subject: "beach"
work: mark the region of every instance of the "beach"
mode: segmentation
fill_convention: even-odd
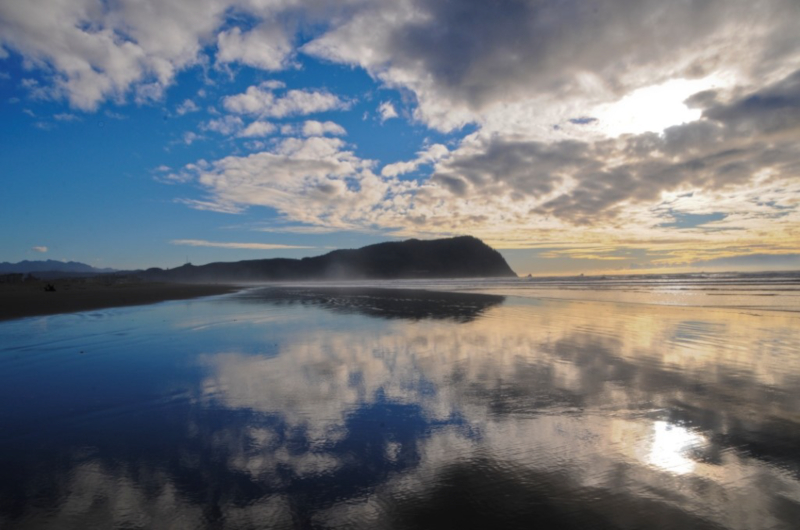
[[[237,288],[229,285],[213,284],[191,284],[144,282],[131,277],[107,277],[100,276],[87,278],[69,278],[50,280],[37,280],[8,283],[0,283],[0,321],[25,317],[49,315],[116,307],[142,305],[171,300],[180,300],[235,292]],[[54,291],[44,290],[49,285],[53,286]]]

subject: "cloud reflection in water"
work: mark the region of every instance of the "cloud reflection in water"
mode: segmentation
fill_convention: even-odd
[[[153,521],[165,513],[181,513],[184,521],[243,529],[269,521],[272,527],[529,527],[533,521],[543,528],[790,528],[800,512],[800,465],[794,450],[800,441],[800,346],[796,315],[775,313],[765,316],[684,308],[489,297],[461,293],[461,297],[435,295],[427,308],[424,294],[373,291],[347,294],[305,290],[301,293],[255,292],[217,302],[192,315],[193,324],[225,320],[226,326],[188,326],[174,313],[167,322],[171,330],[181,330],[192,349],[181,361],[191,397],[145,416],[136,427],[161,448],[134,454],[116,441],[54,474],[61,485],[50,489],[58,506],[80,504],[79,492],[90,490],[113,522],[132,510]],[[35,521],[101,521],[89,508],[38,514]],[[126,504],[105,493],[108,481],[133,485]],[[88,427],[73,427],[72,439],[87,443],[94,435]],[[381,307],[407,308],[388,314]],[[150,511],[136,507],[150,502]]]

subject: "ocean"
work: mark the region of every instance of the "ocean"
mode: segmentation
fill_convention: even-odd
[[[250,286],[232,295],[0,322],[0,528],[358,528],[795,529],[800,514],[800,273],[415,281]]]

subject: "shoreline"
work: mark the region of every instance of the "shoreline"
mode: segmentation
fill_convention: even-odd
[[[101,309],[151,304],[164,301],[181,300],[238,292],[242,287],[225,284],[191,284],[133,281],[126,279],[111,280],[99,278],[66,278],[47,281],[39,280],[9,284],[0,284],[0,322],[29,317],[71,313]],[[48,293],[44,287],[50,283],[56,290]]]

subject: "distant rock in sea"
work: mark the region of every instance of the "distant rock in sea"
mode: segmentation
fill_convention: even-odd
[[[286,259],[282,258],[213,263],[201,266],[187,265],[167,270],[155,268],[139,273],[144,279],[158,281],[199,282],[235,282],[258,281],[391,279],[412,279],[490,277],[517,277],[501,254],[475,237],[462,236],[447,239],[429,240],[412,239],[400,242],[388,242],[371,245],[358,249],[336,250],[321,256],[299,259]]]

